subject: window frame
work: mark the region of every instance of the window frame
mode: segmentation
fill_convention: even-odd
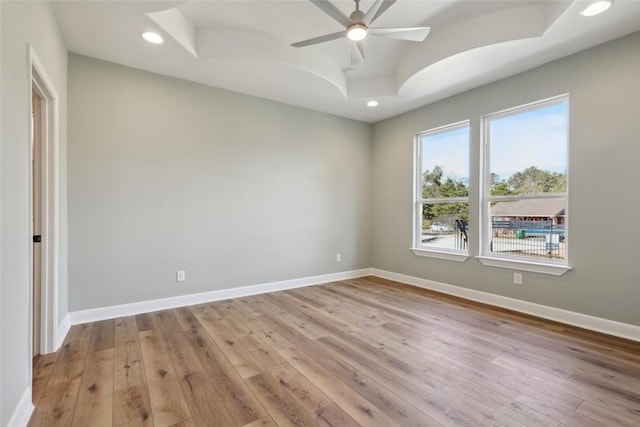
[[[468,157],[469,169],[467,173],[470,182],[471,174],[471,121],[467,119],[461,121],[437,127],[416,133],[414,139],[414,168],[413,175],[414,179],[413,198],[413,218],[412,243],[411,250],[415,255],[429,257],[454,261],[463,262],[470,257],[469,251],[470,245],[468,241],[466,250],[429,247],[422,244],[422,207],[424,203],[466,203],[470,212],[472,207],[469,204],[469,194],[465,197],[433,198],[422,198],[422,168],[423,150],[422,139],[430,135],[434,135],[466,128],[468,131]]]
[[[514,107],[486,115],[481,117],[481,141],[482,147],[480,155],[480,253],[476,258],[485,265],[554,275],[562,275],[571,269],[569,262],[569,229],[570,225],[569,216],[569,189],[570,107],[570,98],[568,93]],[[567,186],[564,193],[544,193],[509,195],[491,195],[491,147],[490,122],[494,120],[513,116],[564,103],[567,105],[567,116],[569,123],[567,130],[566,150],[567,154]],[[504,254],[498,254],[491,251],[492,230],[490,209],[491,203],[508,200],[521,200],[524,199],[564,199],[564,231],[566,238],[564,244],[564,258],[559,260]]]

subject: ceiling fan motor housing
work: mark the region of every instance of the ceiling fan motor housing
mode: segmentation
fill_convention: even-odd
[[[359,10],[355,10],[350,16],[351,24],[347,28],[347,37],[354,41],[358,41],[362,40],[367,37],[368,33],[368,29],[367,25],[363,23],[364,17],[365,16],[363,12]]]
[[[350,14],[350,21],[351,19],[352,23],[363,23],[363,20],[365,15],[362,11],[358,10],[355,11]]]

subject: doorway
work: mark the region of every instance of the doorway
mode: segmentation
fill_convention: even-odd
[[[58,327],[59,227],[59,197],[58,136],[59,128],[58,105],[59,99],[51,81],[31,45],[29,51],[31,65],[30,70],[29,112],[31,123],[29,137],[31,161],[30,168],[30,205],[31,235],[29,236],[32,246],[30,265],[31,269],[30,304],[30,335],[31,357],[56,351],[60,341]]]
[[[32,87],[31,106],[31,174],[32,189],[31,193],[32,237],[32,310],[33,316],[32,323],[33,327],[32,336],[33,356],[41,355],[42,331],[42,233],[42,212],[43,200],[42,181],[44,175],[42,157],[43,151],[42,128],[43,119],[42,114],[43,99],[36,86]]]

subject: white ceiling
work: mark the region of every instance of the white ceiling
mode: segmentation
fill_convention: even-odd
[[[640,30],[640,0],[617,0],[608,11],[595,17],[584,18],[579,13],[589,1],[558,0],[542,1],[508,0],[491,1],[471,0],[399,0],[374,22],[374,27],[431,27],[431,34],[421,43],[369,37],[364,41],[366,60],[358,66],[351,67],[349,40],[341,39],[309,47],[292,48],[291,43],[342,30],[342,26],[307,0],[157,1],[55,1],[53,7],[69,51],[145,70],[363,121],[375,122],[475,87],[533,68],[547,62]],[[164,45],[150,45],[139,36],[146,30],[155,30],[165,37]],[[340,0],[332,2],[347,16],[356,8],[353,1]],[[361,0],[361,10],[368,11],[374,0]],[[371,99],[379,100],[379,108],[369,108],[364,104]]]

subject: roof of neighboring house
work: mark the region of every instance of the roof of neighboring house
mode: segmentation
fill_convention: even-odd
[[[511,201],[499,202],[491,208],[491,216],[517,216],[530,217],[535,216],[552,217],[565,215],[565,199],[521,199],[516,201]]]

